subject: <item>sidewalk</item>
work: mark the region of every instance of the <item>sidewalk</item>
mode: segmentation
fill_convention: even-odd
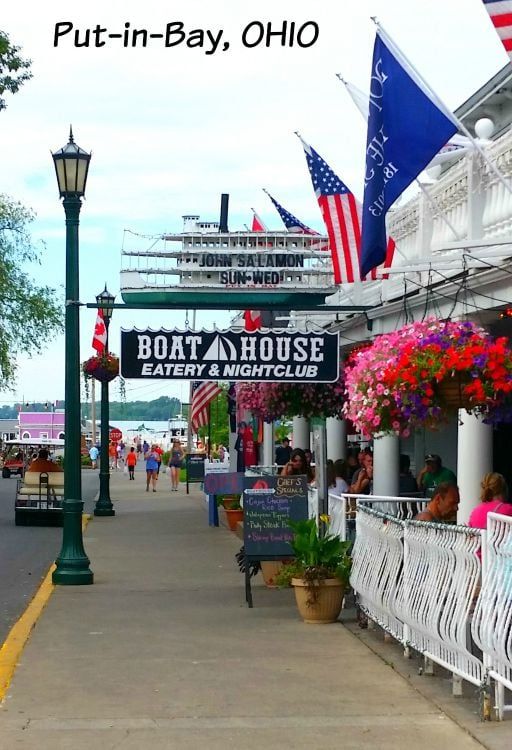
[[[26,647],[0,713],[0,747],[33,750],[95,749],[150,750],[177,749],[303,750],[332,750],[369,747],[461,750],[482,747],[384,663],[342,625],[315,626],[302,624],[296,612],[291,591],[265,590],[259,575],[253,584],[254,610],[246,608],[243,581],[233,558],[241,543],[227,528],[208,528],[206,506],[195,484],[189,494],[171,492],[168,477],[161,476],[157,493],[146,493],[143,473],[139,471],[132,483],[121,472],[112,474],[111,487],[117,516],[91,520],[85,533],[85,546],[96,579],[93,586],[56,588]]]

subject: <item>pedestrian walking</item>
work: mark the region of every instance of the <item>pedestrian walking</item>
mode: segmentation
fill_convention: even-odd
[[[96,469],[97,467],[97,462],[99,454],[99,451],[96,445],[92,445],[90,449],[89,450],[89,457],[90,455],[92,469]]]
[[[109,455],[110,469],[112,470],[117,469],[117,451],[115,443],[112,440],[109,445]]]
[[[179,483],[179,476],[183,463],[184,451],[179,440],[174,438],[172,444],[169,462],[171,481],[171,491],[178,491]]]
[[[135,480],[134,473],[135,466],[137,462],[137,455],[134,447],[132,447],[126,458],[126,464],[128,468],[129,480]]]
[[[153,492],[156,492],[157,471],[159,466],[158,457],[158,453],[153,449],[157,446],[152,446],[152,448],[145,453],[144,456],[146,463],[146,492],[149,492],[150,483],[152,486]]]

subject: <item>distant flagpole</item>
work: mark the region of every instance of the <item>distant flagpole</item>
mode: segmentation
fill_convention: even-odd
[[[401,65],[416,83],[421,88],[426,92],[429,97],[443,113],[449,119],[451,119],[455,126],[463,132],[495,175],[511,195],[512,193],[512,187],[506,180],[494,163],[489,159],[480,145],[463,123],[444,103],[441,99],[425,80],[399,48],[383,27],[376,17],[370,17],[377,27],[378,33],[382,38]]]

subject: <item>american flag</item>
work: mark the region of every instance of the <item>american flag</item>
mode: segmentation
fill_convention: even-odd
[[[200,427],[208,424],[209,416],[209,403],[223,391],[215,381],[205,381],[203,382],[192,382],[192,389],[191,416],[191,426],[193,432],[197,432]]]
[[[333,262],[335,284],[350,283],[361,280],[360,269],[361,223],[362,207],[353,194],[321,157],[310,145],[302,141],[313,185],[327,230]],[[396,245],[390,237],[387,247],[387,253],[383,268],[390,268]],[[377,280],[377,269],[371,269],[371,280]]]
[[[264,190],[272,202],[285,226],[288,231],[313,235],[317,235],[317,232],[301,222],[300,220],[284,208],[279,202],[275,200],[271,194]]]
[[[512,0],[482,0],[498,35],[510,59],[512,59]]]

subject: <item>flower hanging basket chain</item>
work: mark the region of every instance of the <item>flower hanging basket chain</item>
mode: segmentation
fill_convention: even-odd
[[[115,379],[119,374],[119,358],[111,353],[91,357],[83,363],[82,369],[86,378],[93,378],[101,382],[109,382]]]

